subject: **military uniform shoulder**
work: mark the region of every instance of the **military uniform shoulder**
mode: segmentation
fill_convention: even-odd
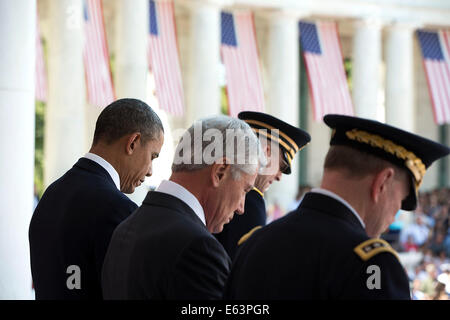
[[[248,192],[247,195],[248,196],[255,196],[259,198],[264,198],[264,193],[255,187],[253,187],[253,189]]]
[[[377,255],[381,253],[386,252],[393,254],[398,260],[399,258],[397,253],[389,244],[389,243],[384,240],[380,239],[369,239],[362,242],[356,246],[353,250],[363,261],[366,261]]]
[[[258,206],[258,207],[262,206],[266,207],[265,206],[264,194],[259,190],[255,188],[251,190],[246,194],[246,200],[245,198],[246,205],[246,209],[253,206]]]
[[[238,246],[245,242],[246,241],[252,236],[254,232],[263,227],[261,226],[257,226],[255,227],[241,237],[238,242]]]

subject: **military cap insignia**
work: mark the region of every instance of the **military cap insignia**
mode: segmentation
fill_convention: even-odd
[[[253,233],[259,229],[263,227],[261,226],[256,226],[247,233],[242,236],[238,242],[238,246],[240,245],[250,238]]]
[[[397,259],[399,259],[397,252],[384,240],[380,239],[370,239],[363,242],[354,248],[354,252],[364,261],[366,261],[378,254],[384,252],[389,252],[396,256]]]
[[[419,158],[413,153],[407,150],[403,147],[394,143],[390,140],[382,138],[378,135],[371,134],[365,131],[360,130],[356,129],[353,129],[345,132],[349,139],[368,144],[373,147],[382,149],[386,152],[389,153],[402,160],[405,161],[405,166],[410,170],[414,177],[415,181],[416,189],[420,187],[424,176],[426,172],[426,167],[423,163],[421,159]]]

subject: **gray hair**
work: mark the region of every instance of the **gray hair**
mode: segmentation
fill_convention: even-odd
[[[110,144],[124,136],[136,132],[141,132],[141,138],[144,143],[149,140],[159,139],[161,133],[165,132],[161,121],[157,114],[143,101],[135,99],[126,98],[117,100],[104,108],[97,119],[93,142],[95,146],[100,140]]]
[[[235,180],[239,179],[241,170],[249,175],[255,173],[259,166],[266,166],[266,159],[258,138],[247,123],[239,119],[226,116],[215,116],[196,121],[182,136],[176,149],[172,168],[172,172],[191,171],[202,169],[225,158],[231,165],[232,175]]]

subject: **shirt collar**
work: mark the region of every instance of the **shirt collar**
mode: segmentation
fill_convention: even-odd
[[[155,191],[164,193],[169,194],[179,199],[187,204],[195,213],[206,226],[205,216],[204,211],[200,203],[196,197],[184,187],[172,181],[168,180],[163,180]]]
[[[310,192],[322,194],[330,197],[340,202],[346,206],[356,217],[363,227],[365,230],[365,225],[363,221],[355,209],[345,200],[336,194],[328,190],[321,188],[313,188]]]
[[[93,153],[86,153],[84,157],[95,162],[101,166],[108,172],[115,184],[118,190],[120,190],[120,178],[118,173],[111,164],[101,157],[100,156]]]

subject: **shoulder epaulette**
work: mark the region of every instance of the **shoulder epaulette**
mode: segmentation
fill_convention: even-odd
[[[262,227],[263,226],[257,226],[255,227],[248,232],[242,236],[238,242],[238,246],[240,245],[251,237],[251,236],[254,232]]]
[[[264,197],[264,193],[257,188],[255,187],[253,187],[253,190],[257,192],[263,199]]]
[[[384,252],[389,252],[396,256],[397,259],[399,259],[397,252],[389,245],[389,243],[384,240],[380,239],[370,239],[363,242],[354,248],[354,252],[364,261],[368,260],[379,253]]]

